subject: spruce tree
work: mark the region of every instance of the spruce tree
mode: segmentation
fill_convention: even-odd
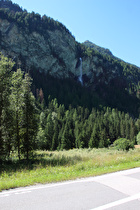
[[[79,121],[75,121],[74,135],[75,137],[75,146],[76,148],[80,148],[81,146],[80,137],[79,139],[80,131],[79,126],[80,128],[79,123]]]
[[[99,144],[99,129],[97,124],[95,124],[93,129],[89,143],[89,147],[91,148],[95,148],[93,147],[98,148]]]
[[[13,114],[14,120],[13,124],[14,128],[14,139],[15,143],[14,144],[18,151],[18,157],[20,161],[21,155],[21,149],[22,145],[21,134],[21,125],[23,106],[22,108],[23,100],[23,73],[19,68],[17,71],[13,73],[12,78],[11,95],[11,103],[13,110]]]
[[[51,150],[56,150],[59,144],[58,135],[59,137],[59,125],[58,120],[55,120],[54,128],[54,132],[52,141]]]
[[[35,140],[37,132],[37,125],[38,127],[37,118],[37,112],[35,104],[35,99],[31,91],[31,79],[28,74],[25,74],[25,77],[24,77],[22,89],[23,89],[23,98],[22,103],[23,101],[22,108],[22,127],[21,131],[22,141],[22,152],[26,158],[27,159],[29,159],[31,153],[35,147]]]
[[[131,117],[130,122],[130,140],[133,141],[136,135],[136,129],[133,119]]]
[[[100,132],[100,139],[99,144],[99,148],[103,148],[108,146],[108,141],[107,137],[106,130],[104,127]]]
[[[65,125],[63,133],[61,140],[61,148],[62,150],[65,149],[67,150],[72,148],[72,132],[69,126],[68,121]]]
[[[52,141],[54,133],[54,123],[52,117],[52,113],[49,113],[47,118],[47,122],[45,128],[45,134],[46,142],[45,146],[46,150],[50,150],[52,146]]]

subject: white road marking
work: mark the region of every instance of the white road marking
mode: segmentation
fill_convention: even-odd
[[[5,195],[0,195],[0,197],[7,197],[11,195],[9,194],[3,194]]]
[[[130,201],[132,201],[140,198],[140,193],[136,194],[132,196],[119,200],[118,201],[112,202],[108,204],[106,204],[102,206],[92,209],[90,210],[103,210],[116,206],[126,203]]]
[[[15,195],[26,194],[27,193],[31,193],[31,191],[22,191],[20,192],[16,192]]]
[[[84,182],[88,182],[88,180],[84,179],[86,180],[82,179],[78,179],[80,180],[70,181],[62,182],[54,184],[46,184],[41,186],[27,187],[27,189],[23,189],[11,190],[0,192],[0,196],[2,195],[6,195],[7,193],[10,194],[18,194],[24,191],[25,193],[30,190],[31,191],[35,190],[44,189],[55,187],[59,187],[60,186],[72,184]],[[91,181],[90,179],[89,181]]]
[[[31,193],[33,191],[28,191],[30,190],[26,191],[21,191],[17,192],[5,193],[0,194],[0,197],[7,197],[13,194],[18,195],[22,194]]]

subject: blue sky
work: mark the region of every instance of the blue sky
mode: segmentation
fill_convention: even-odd
[[[48,16],[63,23],[71,32],[75,37],[77,41],[82,42],[88,40],[102,47],[110,49],[112,53],[116,56],[129,63],[135,64],[140,67],[140,0],[35,0],[13,0],[13,2],[19,4],[23,9],[27,9],[28,13],[33,11],[42,15],[46,14]]]

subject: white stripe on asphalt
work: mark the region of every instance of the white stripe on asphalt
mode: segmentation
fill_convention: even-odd
[[[119,200],[118,201],[112,202],[108,204],[106,204],[102,206],[92,209],[90,210],[103,210],[116,206],[126,203],[130,201],[132,201],[140,198],[140,193],[136,194],[132,196]]]
[[[18,195],[22,194],[31,193],[31,191],[23,191],[21,192],[17,192],[14,194]]]
[[[9,194],[2,194],[4,195],[0,195],[0,197],[7,197],[11,195]]]

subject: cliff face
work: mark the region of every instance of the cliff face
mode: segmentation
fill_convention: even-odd
[[[0,19],[0,51],[7,56],[9,56],[17,62],[19,67],[24,60],[24,67],[26,66],[27,69],[34,67],[41,72],[49,73],[51,75],[55,77],[61,78],[65,78],[69,77],[78,78],[79,74],[80,74],[78,64],[80,55],[78,55],[77,44],[73,36],[64,30],[47,30],[43,35],[36,31],[30,32],[18,26],[16,22],[10,22],[5,19]],[[103,82],[107,83],[114,77],[119,74],[117,66],[114,68],[111,63],[107,62],[105,67],[103,57],[100,58],[96,55],[88,56],[88,53],[84,53],[82,56],[82,65],[84,85],[88,86],[94,83],[95,78],[99,80],[97,81],[106,80]],[[105,78],[104,74],[109,76]],[[107,67],[109,67],[107,71]]]
[[[11,23],[6,20],[0,19],[0,31],[1,35],[0,50],[5,54],[19,61],[21,57],[25,60],[27,68],[34,66],[40,70],[38,71],[43,71],[48,72],[56,77],[68,77],[69,73],[70,72],[74,73],[76,64],[76,44],[74,38],[68,34],[58,31],[60,30],[55,30],[55,32],[47,31],[47,37],[43,36],[38,33],[34,31],[34,32],[30,33],[19,28],[15,23]]]

